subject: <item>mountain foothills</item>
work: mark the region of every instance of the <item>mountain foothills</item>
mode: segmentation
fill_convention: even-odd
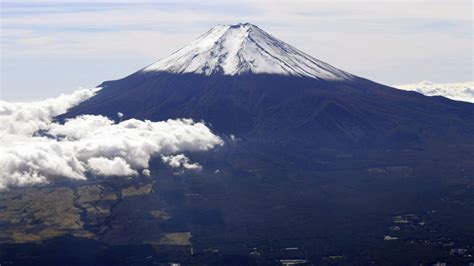
[[[24,264],[63,264],[77,257],[77,264],[106,264],[115,265],[175,263],[205,265],[269,265],[289,263],[316,265],[404,265],[437,263],[466,264],[473,262],[474,214],[474,104],[392,88],[351,74],[323,62],[281,41],[253,24],[218,25],[173,54],[122,79],[103,82],[96,94],[55,119],[60,123],[81,115],[103,115],[116,122],[132,118],[156,121],[186,118],[204,122],[225,143],[205,152],[197,150],[186,155],[202,167],[194,171],[177,172],[160,158],[151,159],[148,172],[131,178],[109,178],[93,177],[84,182],[57,183],[49,187],[13,190],[0,194],[0,225],[8,229],[0,237],[0,262],[20,261]]]

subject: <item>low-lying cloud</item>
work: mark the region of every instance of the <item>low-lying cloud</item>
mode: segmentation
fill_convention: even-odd
[[[192,170],[201,170],[202,168],[201,164],[195,163],[191,163],[188,157],[187,157],[183,154],[179,154],[175,155],[167,155],[169,156],[162,155],[162,158],[161,156],[163,162],[169,164],[171,167],[176,168],[182,168]]]
[[[123,176],[150,175],[149,160],[154,156],[161,156],[163,162],[174,168],[200,170],[201,166],[190,161],[183,153],[189,151],[206,151],[224,143],[205,124],[188,119],[181,119],[156,122],[131,119],[116,123],[107,117],[94,115],[85,115],[70,119],[62,124],[53,121],[53,117],[63,113],[69,108],[87,99],[95,94],[98,89],[84,89],[69,95],[63,95],[57,98],[31,103],[11,103],[0,101],[0,122],[2,126],[0,130],[0,189],[16,186],[25,186],[49,183],[58,179],[68,179],[85,180],[89,175],[106,176]]]

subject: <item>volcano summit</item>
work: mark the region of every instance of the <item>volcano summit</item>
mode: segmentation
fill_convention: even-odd
[[[220,25],[213,28],[190,44],[177,51],[170,56],[155,63],[143,69],[142,72],[167,72],[179,74],[188,73],[209,75],[216,74],[232,75],[251,74],[273,74],[298,76],[332,80],[350,80],[353,76],[314,58],[279,40],[254,25],[246,23],[234,25]]]

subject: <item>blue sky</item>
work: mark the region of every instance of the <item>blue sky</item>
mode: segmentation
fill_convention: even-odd
[[[1,87],[0,98],[4,100],[23,100],[45,98],[72,91],[78,88],[95,86],[105,80],[118,79],[170,54],[217,24],[231,24],[241,22],[250,22],[317,58],[349,72],[387,84],[401,84],[428,80],[437,82],[473,81],[472,15],[472,2],[468,0],[434,1],[420,0],[364,1],[360,0],[264,1],[147,1],[111,0],[93,1],[89,0],[67,1],[1,1]]]

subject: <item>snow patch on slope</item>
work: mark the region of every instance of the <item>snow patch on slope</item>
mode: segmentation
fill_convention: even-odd
[[[177,51],[170,56],[159,61],[141,70],[145,72],[161,71],[175,73],[192,73],[209,75],[213,74],[236,75],[247,73],[262,73],[301,76],[329,80],[349,80],[355,77],[350,74],[314,58],[279,40],[252,24],[245,23],[233,25],[219,25],[213,28],[188,45]]]
[[[415,91],[428,96],[442,96],[453,100],[469,102],[474,103],[474,82],[448,83],[440,84],[442,83],[435,83],[427,81],[423,81],[421,82],[412,84],[400,85],[396,85],[393,87],[400,89],[410,91]]]

